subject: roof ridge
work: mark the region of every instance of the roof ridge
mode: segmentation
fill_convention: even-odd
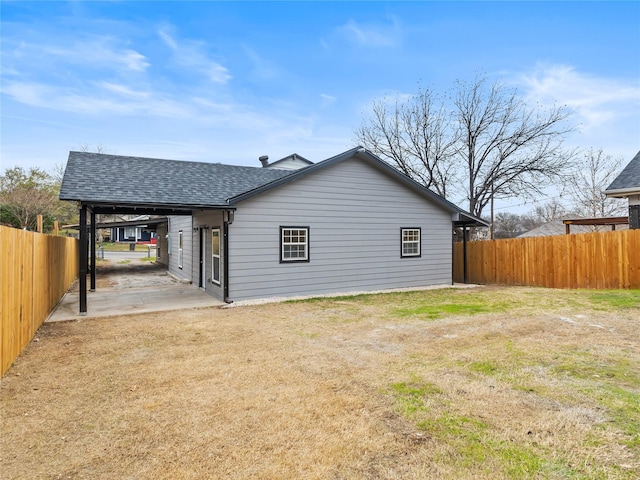
[[[108,158],[106,157],[125,159],[133,159],[147,161],[157,161],[183,164],[208,165],[218,165],[226,167],[239,168],[245,168],[259,170],[264,168],[260,166],[246,165],[240,165],[218,162],[213,162],[190,160],[170,159],[166,158],[150,157],[128,155],[110,154],[94,152],[89,152],[69,151],[69,160],[73,154],[76,154],[84,156],[98,156]]]

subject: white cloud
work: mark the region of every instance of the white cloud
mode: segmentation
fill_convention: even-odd
[[[171,50],[176,51],[178,50],[178,45],[176,41],[167,33],[163,30],[159,28],[158,33],[158,34],[161,39]]]
[[[141,72],[145,70],[150,64],[146,60],[145,56],[133,50],[125,50],[122,52],[120,52],[120,60],[129,70]]]
[[[232,78],[228,69],[219,63],[209,58],[204,51],[206,45],[202,42],[187,40],[176,40],[168,30],[172,30],[171,26],[166,26],[159,29],[157,33],[161,39],[170,49],[173,52],[172,61],[177,65],[188,68],[206,76],[211,82],[219,84],[225,84]]]
[[[336,97],[328,94],[325,94],[321,93],[320,95],[322,102],[322,106],[328,106],[334,104],[337,99]]]
[[[279,69],[276,65],[260,56],[255,50],[245,46],[243,48],[247,56],[253,64],[253,68],[252,73],[260,79],[271,80],[279,76]]]
[[[119,94],[123,96],[137,98],[149,98],[151,94],[145,91],[137,91],[125,85],[108,82],[101,82],[97,85],[111,92]]]
[[[191,108],[183,103],[145,92],[136,92],[128,87],[116,84],[104,83],[99,85],[103,91],[88,90],[80,92],[76,90],[35,83],[8,82],[3,88],[2,92],[17,102],[34,107],[95,116],[107,114],[130,115],[140,114],[164,117],[188,117],[194,114]],[[112,93],[118,94],[115,98]]]
[[[94,68],[120,70],[138,72],[144,72],[150,65],[146,57],[138,51],[128,48],[123,48],[117,45],[119,41],[110,37],[89,37],[73,43],[67,46],[56,45],[54,39],[44,44],[21,41],[12,49],[8,49],[9,54],[5,56],[5,61],[32,69],[47,68],[52,65],[58,68],[62,65],[77,65]]]
[[[550,66],[538,66],[533,72],[521,75],[518,80],[520,84],[524,86],[528,99],[544,104],[549,104],[555,102],[566,105],[577,112],[584,119],[584,128],[595,128],[622,116],[626,116],[640,107],[640,82],[594,76],[576,71],[573,67],[562,65],[552,65]]]
[[[396,17],[390,17],[390,22],[386,24],[370,24],[357,22],[351,18],[345,25],[338,28],[339,32],[351,41],[361,46],[368,47],[390,47],[398,45],[401,41],[402,31],[400,23]]]
[[[45,85],[32,83],[6,82],[2,87],[2,93],[9,96],[18,102],[31,106],[39,107],[46,104],[45,99],[50,97],[52,88]]]
[[[574,119],[578,124],[579,131],[570,141],[578,146],[604,148],[608,154],[628,156],[638,151],[638,127],[640,123],[640,83],[638,79],[612,78],[581,72],[570,66],[564,65],[538,65],[533,71],[519,75],[515,79],[522,89],[528,102],[544,105],[567,105],[574,113]]]

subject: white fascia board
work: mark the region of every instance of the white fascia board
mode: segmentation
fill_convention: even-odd
[[[634,195],[640,195],[640,187],[633,187],[629,188],[610,190],[606,190],[605,193],[607,197],[613,197],[622,198]]]

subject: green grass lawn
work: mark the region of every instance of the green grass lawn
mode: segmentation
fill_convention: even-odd
[[[101,247],[106,251],[121,252],[130,251],[130,243],[120,243],[104,242]],[[135,250],[140,252],[148,250],[148,244],[135,244]]]

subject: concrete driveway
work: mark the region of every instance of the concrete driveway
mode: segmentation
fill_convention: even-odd
[[[77,281],[65,295],[45,322],[53,322],[161,311],[180,310],[202,307],[222,306],[224,303],[205,293],[196,286],[179,282],[167,274],[165,265],[141,261],[141,252],[117,252],[116,258],[110,258],[106,254],[115,252],[105,252],[106,262],[99,262],[96,272],[96,291],[87,293],[87,315],[79,316],[79,294]]]

